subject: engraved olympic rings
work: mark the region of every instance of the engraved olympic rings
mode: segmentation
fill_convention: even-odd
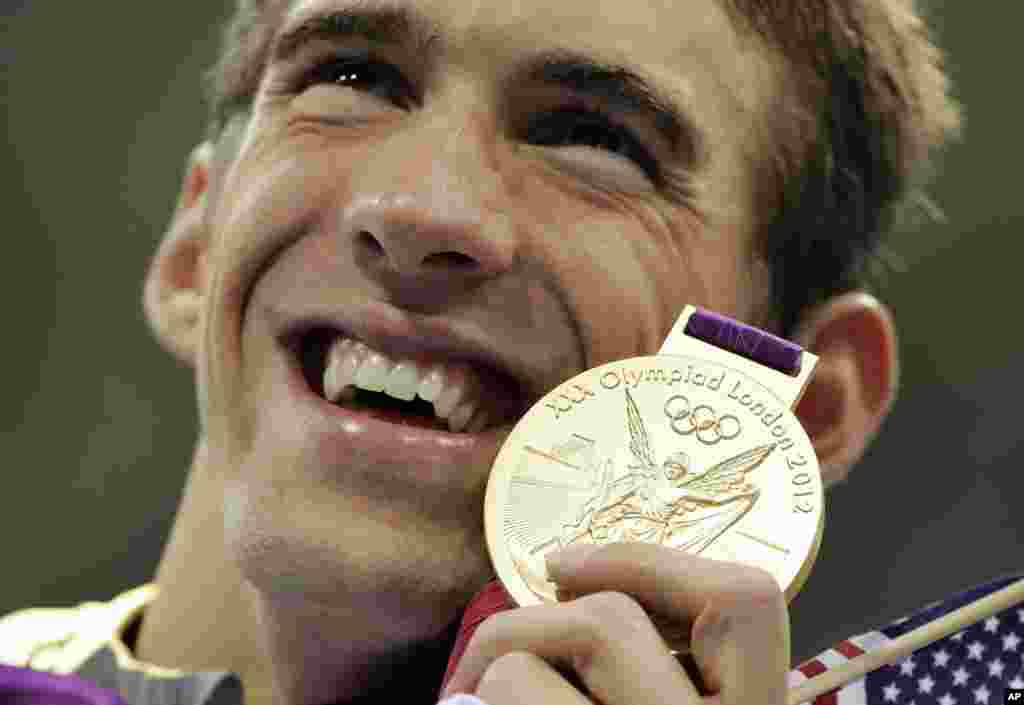
[[[718,416],[712,406],[704,403],[693,407],[688,398],[682,395],[674,395],[667,400],[664,406],[664,413],[671,421],[670,425],[675,432],[680,435],[696,434],[697,439],[705,445],[714,445],[723,440],[730,440],[739,436],[742,430],[741,422],[735,415],[729,414]]]

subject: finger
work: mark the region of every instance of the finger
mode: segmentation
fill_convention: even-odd
[[[786,601],[773,578],[766,573],[767,578],[751,577],[737,593],[725,595],[711,602],[698,618],[692,630],[691,653],[711,693],[716,693],[722,702],[750,702],[785,703],[786,677],[790,663],[790,630]]]
[[[529,652],[515,651],[506,654],[494,661],[484,672],[474,694],[489,705],[520,705],[524,703],[542,703],[546,705],[592,705],[591,701],[562,677],[555,669],[541,658]]]
[[[678,705],[697,702],[701,696],[650,621],[649,617],[634,599],[620,592],[607,591],[588,595],[572,602],[527,607],[495,614],[482,623],[467,648],[446,692],[471,691],[490,665],[507,654],[522,651],[530,652],[559,668],[569,669],[577,674],[588,691],[608,705],[661,705],[668,702]]]
[[[692,622],[691,651],[709,691],[718,694],[724,702],[743,702],[746,694],[771,695],[775,702],[783,702],[790,655],[788,607],[777,581],[766,571],[739,563],[713,560],[664,546],[644,543],[615,543],[597,547],[580,561],[549,565],[549,573],[560,589],[580,594],[601,590],[618,590],[633,596],[645,608],[661,616]]]

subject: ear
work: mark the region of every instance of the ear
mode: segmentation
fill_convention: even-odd
[[[833,298],[812,310],[802,321],[795,340],[805,348],[819,356],[819,362],[795,411],[815,447],[826,488],[845,479],[853,467],[862,457],[887,415],[895,399],[898,379],[898,355],[896,334],[892,316],[888,308],[874,297],[864,292],[851,292]]]
[[[144,285],[143,304],[148,323],[161,345],[184,363],[193,366],[202,332],[203,311],[206,283],[206,258],[209,246],[206,212],[214,152],[212,145],[205,141],[193,151],[188,160],[179,199],[168,229],[149,268]]]

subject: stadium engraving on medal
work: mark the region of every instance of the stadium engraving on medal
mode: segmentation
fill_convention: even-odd
[[[488,484],[485,505],[485,535],[497,576],[520,606],[556,601],[556,587],[548,581],[543,556],[568,545],[637,541],[660,544],[708,558],[745,563],[765,569],[776,578],[789,601],[799,591],[816,557],[823,526],[823,490],[815,454],[806,433],[783,401],[748,374],[722,364],[680,355],[657,355],[612,362],[587,371],[559,386],[535,404],[509,435],[498,454]]]

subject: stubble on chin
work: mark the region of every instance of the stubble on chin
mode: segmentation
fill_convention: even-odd
[[[226,498],[226,535],[229,552],[254,590],[276,609],[311,610],[323,617],[343,617],[361,614],[377,614],[388,631],[409,631],[408,637],[445,626],[487,581],[494,576],[479,522],[441,526],[419,515],[403,514],[399,507],[375,508],[370,500],[332,497],[330,501],[296,497],[294,492],[235,485],[236,494]],[[397,634],[380,633],[379,638],[394,638]],[[381,520],[381,514],[391,516],[391,521]]]

